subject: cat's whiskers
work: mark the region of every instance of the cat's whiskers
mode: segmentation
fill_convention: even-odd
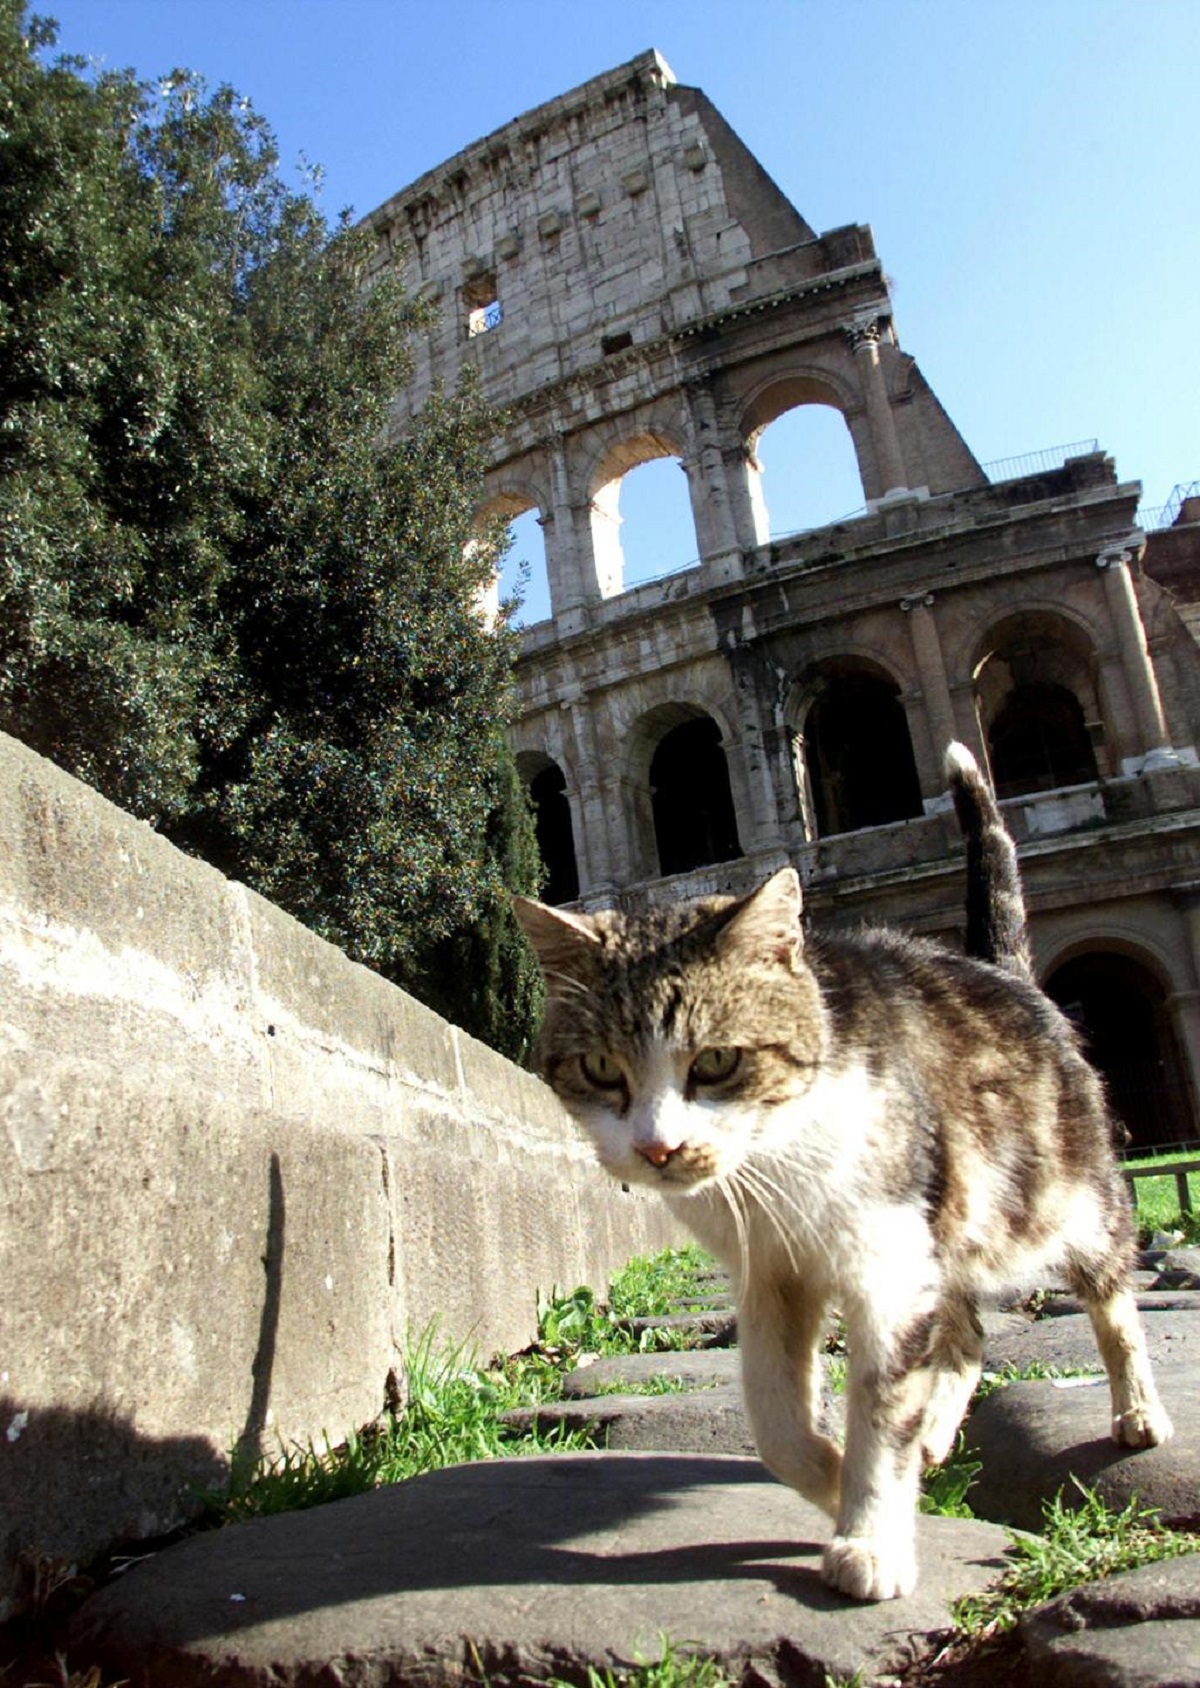
[[[548,967],[544,972],[545,981],[552,994],[561,997],[572,995],[583,999],[596,998],[596,992],[592,986],[568,973]]]
[[[820,1245],[821,1239],[791,1193],[770,1178],[761,1167],[745,1161],[736,1174],[747,1197],[754,1200],[755,1207],[777,1236],[793,1270],[800,1271],[803,1263],[800,1242]],[[785,1216],[780,1207],[796,1222],[794,1228],[785,1222]]]

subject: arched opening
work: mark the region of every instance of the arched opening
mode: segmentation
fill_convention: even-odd
[[[549,618],[552,614],[544,533],[539,512],[535,507],[529,507],[513,516],[508,525],[509,548],[503,560],[498,585],[500,603],[516,598],[520,601],[513,617],[513,625],[528,626]]]
[[[826,670],[818,679],[804,725],[803,756],[818,837],[903,821],[923,814],[920,786],[907,720],[896,683],[873,666],[865,663]]]
[[[995,714],[988,733],[989,755],[998,796],[1004,797],[1096,781],[1098,777],[1096,758],[1079,699],[1065,685],[1037,681],[1014,687]]]
[[[1045,982],[1045,990],[1082,1032],[1088,1057],[1103,1077],[1113,1109],[1129,1134],[1129,1149],[1141,1151],[1192,1140],[1197,1134],[1186,1071],[1166,1004],[1166,990],[1149,968],[1123,953],[1099,950],[1076,955],[1055,969]]]
[[[660,874],[670,875],[737,858],[742,855],[726,759],[719,728],[710,716],[699,716],[684,721],[668,730],[659,742],[650,763],[649,778],[653,819]]]
[[[696,560],[698,550],[687,479],[673,444],[657,434],[645,433],[622,442],[607,453],[598,469],[591,498],[591,536],[598,584],[602,598],[613,597],[644,581],[674,572]]]
[[[543,901],[553,905],[574,901],[579,895],[579,882],[572,816],[565,788],[565,777],[558,765],[549,759],[521,757],[520,763],[528,781],[528,790],[534,809],[535,836],[543,868],[543,875],[538,894]],[[529,772],[531,760],[537,771]]]
[[[822,526],[865,511],[862,483],[852,437],[840,411],[825,403],[807,403],[786,411],[762,430],[752,446],[762,475],[759,490],[771,539]]]
[[[623,555],[623,589],[627,590],[640,583],[671,573],[696,561],[697,544],[686,475],[678,458],[662,458],[641,464],[626,474],[620,485],[621,544]]]
[[[981,728],[988,746],[994,783],[1001,798],[1095,782],[1102,775],[1105,738],[1093,653],[1087,635],[1071,621],[1048,612],[1035,612],[1005,621],[990,634],[985,652],[975,666],[976,699]]]

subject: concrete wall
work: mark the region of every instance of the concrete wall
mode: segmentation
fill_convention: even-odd
[[[535,1333],[538,1288],[603,1283],[626,1258],[677,1239],[665,1208],[619,1189],[600,1172],[548,1090],[238,885],[229,882],[10,739],[0,737],[0,1610],[13,1592],[20,1555],[88,1556],[119,1538],[146,1538],[179,1522],[197,1485],[221,1481],[229,1451],[345,1434],[382,1410],[389,1373],[401,1369],[405,1336],[437,1318],[449,1339],[471,1339],[484,1355],[525,1345]]]

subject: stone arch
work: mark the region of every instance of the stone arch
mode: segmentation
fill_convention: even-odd
[[[823,837],[918,817],[924,812],[920,784],[900,683],[887,665],[860,654],[840,654],[816,663],[792,693],[788,714],[793,727],[797,776],[808,837]]]
[[[807,367],[781,368],[760,380],[747,396],[738,421],[745,466],[746,490],[757,544],[842,516],[865,500],[861,443],[849,421],[850,414],[861,410],[861,397],[844,378],[829,371]],[[789,464],[788,484],[795,510],[789,513],[783,496],[776,498],[772,509],[771,489],[785,485],[782,479],[767,481],[763,459],[767,432],[782,419],[797,412],[816,409],[837,414],[844,426],[846,461],[853,487],[841,501],[845,508],[832,509],[811,520],[797,496],[804,487],[803,466],[799,463]]]
[[[1044,988],[1079,1029],[1089,1058],[1103,1076],[1110,1103],[1129,1136],[1129,1148],[1142,1151],[1192,1140],[1196,1134],[1195,1110],[1184,1054],[1170,1014],[1171,982],[1160,962],[1135,944],[1103,937],[1074,943],[1062,953],[1045,973]]]
[[[839,373],[808,365],[778,366],[758,381],[745,395],[739,419],[739,431],[743,440],[752,446],[765,427],[787,411],[805,405],[820,404],[837,410],[844,416],[862,407],[862,399],[858,389]]]
[[[496,522],[508,527],[525,515],[532,513],[543,532],[539,554],[530,559],[530,573],[526,596],[526,602],[545,607],[547,614],[553,615],[553,586],[550,578],[549,557],[544,534],[548,506],[545,493],[532,482],[508,479],[492,490],[476,511],[473,524],[475,532],[481,536]],[[498,615],[501,598],[507,596],[518,584],[515,571],[510,572],[506,560],[486,597],[493,619]],[[536,613],[531,619],[541,619]]]
[[[1100,758],[1107,735],[1098,676],[1097,654],[1088,628],[1059,610],[1028,609],[997,621],[978,646],[972,674],[978,718],[998,795],[1005,797],[1096,781],[1102,772]]]
[[[641,716],[630,735],[628,764],[631,790],[635,793],[637,844],[645,873],[668,875],[738,858],[743,854],[725,749],[726,733],[718,714],[693,702],[671,701],[656,706]]]
[[[620,498],[623,479],[635,468],[665,458],[676,458],[683,469],[687,468],[686,443],[676,428],[656,422],[639,430],[609,439],[594,456],[586,481],[593,563],[601,598],[612,597],[625,590],[625,557],[620,535]],[[692,544],[688,548],[689,555],[695,555],[696,544],[693,524]],[[687,496],[686,481],[681,483]]]
[[[517,753],[516,764],[534,809],[535,834],[543,868],[543,877],[538,893],[543,901],[555,905],[577,900],[580,888],[573,823],[565,775],[560,765],[544,752],[527,750]]]

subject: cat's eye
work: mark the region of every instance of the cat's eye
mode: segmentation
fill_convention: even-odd
[[[604,1052],[590,1052],[580,1057],[581,1070],[588,1082],[599,1088],[612,1089],[619,1087],[624,1083],[624,1077],[621,1067],[611,1056]]]
[[[701,1084],[714,1084],[724,1081],[733,1075],[740,1063],[741,1053],[737,1047],[712,1047],[701,1051],[693,1060],[689,1075],[693,1082]]]

